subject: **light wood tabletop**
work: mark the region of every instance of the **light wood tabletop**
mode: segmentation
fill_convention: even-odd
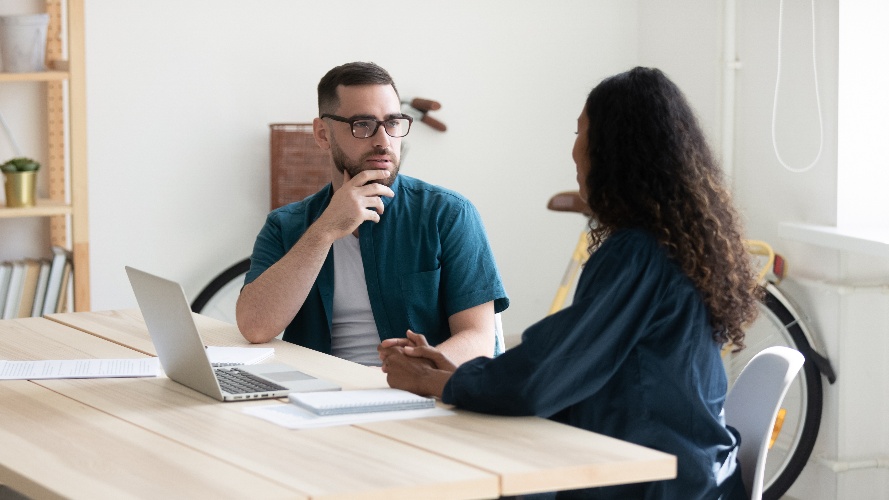
[[[64,432],[73,436],[67,440],[72,452],[82,448],[100,456],[116,445],[113,439],[92,440],[102,428],[91,423],[93,413],[118,422],[138,436],[146,435],[166,441],[168,454],[177,461],[143,472],[142,460],[161,461],[157,452],[146,454],[142,444],[129,460],[114,460],[118,467],[129,467],[132,474],[144,474],[156,485],[153,491],[175,497],[185,497],[179,484],[191,481],[192,470],[184,468],[176,475],[177,462],[199,451],[202,459],[196,462],[195,490],[203,489],[202,477],[239,478],[230,469],[291,492],[283,496],[302,498],[357,498],[367,493],[370,498],[417,498],[426,496],[429,489],[454,492],[456,498],[497,496],[499,482],[494,474],[353,426],[293,432],[240,412],[245,406],[277,402],[260,400],[223,404],[163,377],[119,379],[111,378],[41,380],[30,383],[49,393],[88,411],[89,415],[71,422]],[[36,318],[4,322],[0,332],[0,359],[45,359],[40,352],[49,348],[53,359],[142,357],[146,355],[50,320]],[[77,496],[81,491],[70,491],[55,483],[56,469],[41,469],[38,462],[20,477],[41,478],[37,490],[21,491],[21,483],[0,472],[0,481],[30,496]],[[0,427],[17,429],[25,447],[45,440],[42,414],[37,409],[29,417],[33,422],[28,433],[12,424],[19,420],[18,413],[0,414]],[[227,481],[220,486],[205,491],[224,498],[244,498],[266,490],[245,486],[226,492]],[[55,465],[68,471],[67,477],[94,476],[82,470],[75,454]],[[97,498],[105,490],[93,488],[89,481],[74,481],[85,487],[85,497]],[[1,464],[17,463],[15,449],[0,451]],[[93,481],[99,487],[103,480],[99,474]],[[133,489],[134,496],[144,496],[140,490]],[[15,398],[13,407],[20,405],[21,398]],[[125,439],[118,445],[131,448]],[[51,454],[53,439],[46,443]],[[86,430],[77,424],[90,422]],[[28,332],[37,332],[24,342]],[[41,399],[41,409],[49,405]]]
[[[496,417],[457,410],[455,415],[293,431],[242,412],[249,405],[287,404],[284,400],[257,400],[224,404],[163,377],[122,379],[67,379],[0,382],[0,437],[14,446],[0,446],[0,482],[32,497],[172,497],[404,498],[494,498],[505,495],[674,478],[677,466],[673,456],[536,417]],[[0,321],[0,360],[144,357],[155,353],[139,310],[58,314],[42,318]],[[377,368],[363,366],[277,340],[273,362],[288,363],[316,377],[332,380],[347,388],[385,388],[385,375]],[[248,345],[233,325],[195,315],[203,340],[209,345]]]
[[[309,498],[298,490],[255,474],[137,426],[43,386],[25,381],[2,381],[0,387],[0,443],[0,482],[29,497],[36,498],[176,498],[229,497]]]
[[[444,455],[495,473],[501,478],[501,495],[509,495],[656,480],[675,476],[675,460],[671,456],[602,435],[536,417],[501,417],[460,411],[456,416],[434,418],[379,422],[357,425],[362,428],[430,450],[438,450]]]

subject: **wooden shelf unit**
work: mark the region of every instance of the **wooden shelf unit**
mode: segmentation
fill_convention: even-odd
[[[0,218],[46,217],[61,216],[71,215],[72,211],[71,205],[56,200],[48,199],[36,199],[36,206],[31,207],[13,208],[8,208],[0,203]]]
[[[45,9],[49,16],[46,51],[47,71],[27,73],[0,73],[0,85],[7,82],[30,82],[46,85],[47,153],[43,166],[48,172],[48,199],[38,199],[36,207],[8,208],[0,203],[0,218],[48,217],[50,221],[50,243],[71,250],[73,263],[73,299],[75,311],[90,311],[90,290],[86,132],[84,18],[84,0],[45,0]],[[67,58],[63,36],[63,22],[67,22]]]
[[[21,73],[6,73],[0,72],[0,82],[8,82],[51,81],[62,81],[70,79],[68,71],[49,70],[43,72]],[[56,65],[65,63],[63,60],[52,63]]]

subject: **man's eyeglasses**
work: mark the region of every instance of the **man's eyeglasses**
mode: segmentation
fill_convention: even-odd
[[[321,118],[329,118],[333,120],[350,124],[352,135],[356,138],[362,139],[372,137],[376,134],[381,124],[385,131],[390,137],[397,138],[403,137],[407,135],[410,129],[412,122],[412,118],[406,114],[400,117],[383,120],[379,120],[364,118],[359,118],[351,119],[326,113],[321,115]]]

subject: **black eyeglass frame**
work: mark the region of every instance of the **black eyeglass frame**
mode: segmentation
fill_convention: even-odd
[[[320,118],[329,118],[333,120],[349,124],[353,137],[361,139],[371,138],[376,135],[381,125],[383,126],[385,133],[391,137],[396,138],[404,137],[409,134],[413,119],[411,116],[403,114],[397,117],[392,117],[385,120],[377,120],[374,118],[367,118],[363,117],[357,118],[346,118],[341,116],[325,113],[320,116]],[[395,119],[406,119],[408,123],[407,129],[403,135],[397,136],[392,135],[384,124],[386,122]],[[359,137],[355,135],[355,122],[374,122],[375,125],[372,131],[365,137]]]

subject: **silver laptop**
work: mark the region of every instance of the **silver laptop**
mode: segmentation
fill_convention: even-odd
[[[341,390],[339,386],[331,382],[313,377],[284,364],[261,364],[219,368],[212,367],[183,289],[179,284],[131,267],[125,266],[128,276],[162,367],[169,378],[190,388],[221,401],[235,401],[248,399],[285,397],[292,392],[307,392],[333,390]]]

